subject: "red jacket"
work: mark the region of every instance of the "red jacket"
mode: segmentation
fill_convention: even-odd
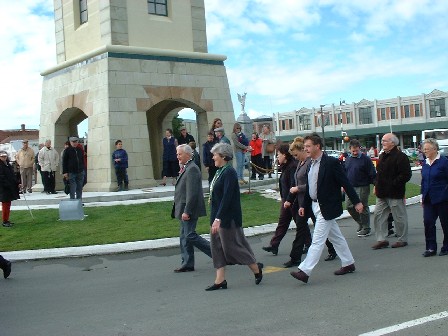
[[[262,150],[262,140],[263,139],[259,138],[255,140],[251,140],[249,143],[249,146],[251,146],[253,150],[251,152],[251,156],[255,156],[259,154],[261,154]]]

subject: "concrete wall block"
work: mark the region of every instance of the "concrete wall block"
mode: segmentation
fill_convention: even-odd
[[[134,73],[134,81],[136,85],[143,85],[141,86],[151,85],[151,78],[152,74],[150,73],[146,73],[146,72],[144,73]],[[145,94],[145,98],[147,97]]]
[[[170,62],[171,69],[171,73],[173,74],[182,75],[187,74],[187,70],[186,63],[182,62]]]
[[[130,117],[129,112],[113,112],[115,113],[110,113],[109,125],[124,126],[129,126],[130,124]],[[121,134],[122,138],[124,135],[122,132]]]
[[[142,86],[140,85],[126,85],[125,88],[125,96],[128,98],[147,98],[147,96],[146,92]]]
[[[140,68],[141,72],[150,73],[157,73],[157,69],[158,63],[157,61],[143,60],[141,60],[140,63]]]
[[[121,111],[125,112],[132,112],[137,111],[136,99],[134,98],[120,98],[119,100],[119,104]]]
[[[126,85],[110,84],[109,87],[109,95],[110,97],[119,98],[125,97],[125,91]]]
[[[166,74],[171,73],[170,62],[161,61],[157,61],[157,73],[162,74]]]
[[[111,71],[135,72],[139,72],[141,68],[139,60],[118,59],[110,58],[109,59],[109,63],[108,70]]]
[[[116,20],[116,19],[111,21],[111,29],[113,33],[118,33],[127,34],[128,32],[127,19],[126,21]]]
[[[116,72],[115,74],[116,80],[116,84],[133,84],[134,82],[134,77],[132,72]]]
[[[219,92],[219,90],[215,88],[205,88],[203,91],[202,95],[202,99],[212,100],[221,98],[220,97],[218,90]]]
[[[167,86],[168,84],[168,79],[166,75],[167,74],[162,74],[156,73],[151,76],[152,79],[151,84],[155,86]]]

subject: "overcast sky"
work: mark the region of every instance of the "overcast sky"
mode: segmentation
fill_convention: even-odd
[[[348,103],[357,102],[364,98],[370,100],[423,94],[436,89],[448,91],[448,1],[444,0],[281,0],[205,0],[209,52],[227,55],[226,67],[236,116],[241,112],[237,94],[247,92],[246,109],[250,117],[290,111],[306,107],[316,107],[322,104],[338,104],[341,98]],[[29,128],[39,128],[42,78],[39,73],[56,64],[54,37],[53,0],[0,0],[3,29],[0,33],[1,52],[0,63],[3,73],[2,108],[2,129],[19,128],[23,122]]]

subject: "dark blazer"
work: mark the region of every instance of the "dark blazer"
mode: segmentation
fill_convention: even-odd
[[[307,186],[307,174],[311,160],[310,158],[307,158],[302,164],[298,163],[297,168],[295,172],[294,186],[298,187],[299,191],[294,194],[289,194],[288,199],[292,204],[294,201],[294,205],[293,209],[296,213],[298,209],[303,206],[304,197]]]
[[[343,212],[341,187],[343,187],[347,195],[354,205],[360,202],[360,200],[356,192],[348,180],[344,170],[338,159],[329,156],[324,153],[321,159],[318,175],[317,188],[317,197],[322,215],[326,221],[339,217]],[[309,195],[309,186],[308,182],[304,199],[304,209],[311,208],[312,201]]]
[[[184,172],[180,174],[175,185],[174,204],[174,216],[181,221],[182,213],[187,213],[192,220],[206,215],[205,205],[202,186],[202,179],[200,171],[197,165],[193,161],[189,161],[186,165]]]
[[[429,196],[430,203],[433,204],[442,203],[440,202],[448,201],[448,159],[442,155],[439,159],[435,160],[431,166],[425,163],[422,168],[421,175],[422,173],[421,187],[421,191],[423,203],[427,202]]]
[[[283,202],[288,201],[292,202],[294,198],[289,191],[292,186],[295,186],[295,173],[297,166],[297,162],[294,158],[281,167],[281,175],[279,179],[279,189],[281,198]]]
[[[237,174],[234,168],[230,166],[223,171],[216,180],[213,186],[211,201],[211,205],[210,226],[216,217],[221,220],[220,227],[223,228],[231,228],[231,222],[234,221],[237,227],[242,227],[242,214],[240,198],[240,191]]]

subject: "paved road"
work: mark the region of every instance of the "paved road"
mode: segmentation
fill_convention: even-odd
[[[262,246],[268,244],[270,236],[258,236],[249,239],[258,259],[267,266],[262,285],[255,286],[249,270],[241,265],[228,268],[227,278],[230,289],[207,293],[203,289],[213,282],[214,272],[210,259],[198,251],[196,272],[175,275],[172,270],[180,264],[178,248],[107,256],[20,262],[14,264],[12,278],[0,281],[0,336],[15,336],[89,335],[96,336],[189,335],[193,336],[204,335],[358,335],[446,311],[448,257],[423,258],[424,242],[421,220],[422,214],[420,205],[408,206],[410,222],[410,245],[406,248],[371,251],[374,237],[356,238],[354,221],[348,219],[339,221],[355,257],[357,269],[355,273],[339,277],[331,273],[340,266],[338,259],[332,262],[320,262],[306,285],[292,278],[281,266],[287,259],[294,232],[288,233],[277,257],[260,250]],[[447,335],[448,318],[444,318],[396,332],[391,335]]]

